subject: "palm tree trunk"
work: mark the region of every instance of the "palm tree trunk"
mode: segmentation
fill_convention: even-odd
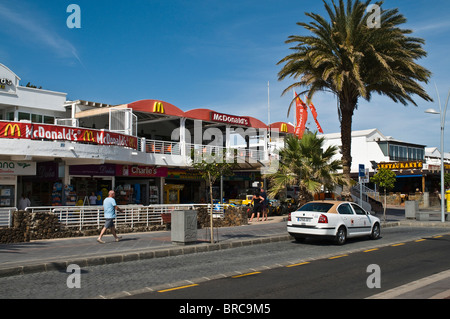
[[[351,177],[350,176],[352,160],[351,153],[351,142],[352,124],[352,120],[353,112],[356,106],[356,103],[341,101],[340,104],[341,126],[342,160],[343,173],[346,184],[343,185],[343,190],[342,194],[345,198],[350,196]]]

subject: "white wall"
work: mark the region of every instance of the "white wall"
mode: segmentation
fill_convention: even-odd
[[[377,138],[382,141],[387,139],[383,134],[376,129],[369,129],[371,130],[356,131],[352,132],[352,141],[351,152],[352,160],[351,173],[357,173],[359,169],[359,164],[364,164],[366,169],[368,168],[370,172],[373,172],[371,161],[380,162],[389,162],[389,157],[384,155],[377,142]],[[330,134],[318,135],[325,138],[324,149],[333,145],[339,147],[342,145],[341,140],[340,133],[334,133]],[[332,159],[341,161],[342,155],[338,150],[338,154]]]
[[[31,108],[36,108],[42,111],[61,112],[65,112],[65,108],[64,105],[66,101],[67,93],[57,92],[20,86],[20,78],[7,67],[0,63],[0,79],[7,79],[11,81],[13,85],[5,85],[5,88],[0,88],[0,104],[7,105]]]

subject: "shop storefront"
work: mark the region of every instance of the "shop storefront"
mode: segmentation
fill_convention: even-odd
[[[163,198],[164,204],[173,204],[196,203],[206,203],[207,199],[206,188],[207,184],[198,171],[185,169],[169,169],[165,181]]]
[[[119,205],[140,204],[145,205],[161,203],[161,192],[163,181],[167,174],[168,169],[164,167],[111,164],[103,164],[101,165],[88,165],[70,166],[69,172],[71,184],[66,187],[66,205],[89,205],[89,198],[93,192],[97,198],[96,205],[101,205],[103,201],[108,195],[109,190],[114,189],[116,193],[116,200]]]
[[[18,190],[19,194],[25,194],[29,197],[32,206],[57,206],[62,205],[63,198],[62,195],[62,179],[60,178],[59,167],[59,163],[53,161],[49,162],[41,162],[36,165],[36,176],[23,176],[18,178]]]
[[[161,203],[161,186],[168,173],[168,168],[166,167],[145,166],[133,165],[116,165],[116,183],[115,187],[116,195],[116,200],[118,205],[137,204],[148,205]]]
[[[96,205],[101,205],[103,201],[108,195],[109,190],[113,188],[115,180],[115,164],[104,164],[100,165],[73,165],[69,167],[70,185],[64,185],[64,191],[65,205],[70,206],[75,205],[79,206],[86,205],[94,205],[89,202],[89,198],[93,193],[97,198]]]
[[[18,177],[25,176],[32,176],[36,175],[36,162],[4,161],[0,161],[0,207],[16,207],[18,202],[19,197],[22,196],[22,193],[18,193]],[[29,196],[28,193],[24,195]]]
[[[427,192],[433,194],[440,190],[440,165],[435,165],[425,164],[421,161],[412,161],[408,162],[400,162],[378,163],[378,169],[383,168],[391,170],[396,174],[396,180],[395,187],[391,192],[400,192],[403,194],[422,193]],[[444,168],[446,174],[450,172],[450,165],[446,164]]]

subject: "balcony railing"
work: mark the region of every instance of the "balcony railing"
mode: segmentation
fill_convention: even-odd
[[[215,154],[222,153],[228,158],[232,157],[238,161],[253,161],[255,162],[264,160],[268,158],[267,153],[259,147],[243,148],[235,146],[232,146],[228,148],[220,146],[195,144],[191,143],[184,143],[184,151],[183,148],[182,143],[178,142],[163,141],[157,140],[150,140],[143,138],[139,138],[138,145],[138,150],[145,153],[168,155],[178,155],[190,157],[193,151],[199,154]]]

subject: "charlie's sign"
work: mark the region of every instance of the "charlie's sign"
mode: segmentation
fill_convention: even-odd
[[[211,112],[211,119],[212,121],[224,123],[229,124],[241,125],[246,126],[250,126],[250,122],[248,117],[243,117],[218,113],[214,112]]]
[[[81,128],[77,128],[62,126],[32,123],[14,122],[6,122],[0,121],[0,138],[13,138],[38,140],[42,139],[51,140],[61,140],[79,142],[84,142],[105,145],[112,145],[126,147],[137,149],[137,137],[111,132]]]

